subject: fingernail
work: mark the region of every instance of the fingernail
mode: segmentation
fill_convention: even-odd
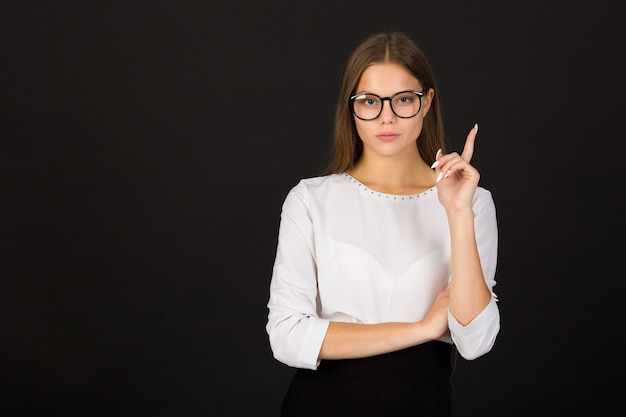
[[[474,128],[476,132],[475,132],[477,135],[478,131],[478,123],[476,123],[474,127]]]
[[[436,159],[430,167],[431,168],[435,168],[437,165],[438,167],[439,161],[437,160]]]
[[[435,159],[439,159],[437,158],[439,157],[441,153],[441,149],[438,149],[438,151],[436,153]]]
[[[440,171],[436,178],[436,183],[437,183],[442,179],[443,173],[441,172]]]
[[[444,176],[444,178],[447,178],[450,174],[451,171],[449,169]]]

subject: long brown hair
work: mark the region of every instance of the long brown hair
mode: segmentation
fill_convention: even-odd
[[[438,92],[434,75],[424,53],[412,39],[402,32],[384,32],[371,35],[360,43],[351,54],[344,68],[335,114],[334,133],[331,161],[325,170],[324,175],[344,172],[353,167],[362,154],[363,146],[357,133],[353,115],[349,103],[349,97],[355,93],[355,89],[365,69],[374,64],[381,63],[393,63],[401,65],[420,81],[425,92],[432,88],[435,93],[429,110],[425,118],[422,130],[418,139],[418,149],[423,160],[429,164],[435,160],[435,154],[439,148],[445,152],[443,126],[438,97]]]

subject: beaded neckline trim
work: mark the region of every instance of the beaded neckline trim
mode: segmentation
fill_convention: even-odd
[[[436,189],[436,185],[427,190],[423,192],[417,194],[403,195],[389,194],[377,191],[370,189],[351,175],[343,172],[343,176],[362,189],[362,191],[371,195],[390,200],[413,200],[417,199],[422,198],[431,193]]]

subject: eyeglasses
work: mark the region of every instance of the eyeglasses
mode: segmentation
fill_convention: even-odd
[[[401,91],[389,97],[383,97],[373,94],[358,94],[350,97],[351,108],[354,115],[358,118],[366,121],[373,120],[379,117],[382,112],[384,101],[389,101],[392,112],[399,118],[411,118],[417,115],[421,108],[421,102],[424,92],[410,91]]]

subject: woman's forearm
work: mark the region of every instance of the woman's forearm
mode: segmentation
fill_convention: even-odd
[[[319,359],[346,359],[366,357],[391,352],[426,342],[433,339],[424,323],[403,323],[395,322],[391,323],[369,324],[331,322],[320,351]]]
[[[476,242],[474,226],[474,214],[471,209],[460,211],[448,211],[448,217],[451,239],[451,278],[449,311],[461,325],[466,325],[474,319],[485,307],[491,299],[491,294],[485,282]]]

